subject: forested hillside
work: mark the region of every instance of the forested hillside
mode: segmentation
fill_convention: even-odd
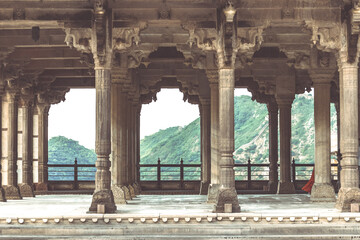
[[[235,147],[234,158],[236,162],[245,162],[249,158],[258,163],[263,163],[268,162],[268,114],[266,105],[257,103],[251,100],[251,96],[240,96],[235,98]],[[178,163],[180,158],[184,158],[184,162],[200,162],[200,124],[199,119],[197,119],[185,127],[172,127],[158,132],[141,140],[141,163],[155,163],[159,157],[163,163]],[[310,95],[299,95],[294,101],[292,109],[292,156],[299,161],[306,163],[312,163],[314,160],[314,118],[313,97]],[[332,135],[336,135],[336,112],[332,105],[331,112]]]
[[[266,105],[256,103],[248,96],[235,97],[235,147],[234,158],[236,162],[246,162],[249,157],[257,163],[263,163],[268,162],[268,115]],[[184,127],[171,127],[146,137],[141,140],[141,164],[156,163],[159,157],[162,163],[179,163],[182,157],[185,163],[200,163],[200,119],[198,118],[191,123]],[[293,104],[292,111],[292,156],[299,161],[303,163],[312,163],[314,160],[314,136],[313,97],[310,95],[302,95],[296,97]],[[96,159],[96,155],[93,150],[90,150],[82,146],[76,141],[60,136],[49,139],[49,164],[72,164],[76,156],[79,164],[94,163]],[[333,105],[331,111],[332,136],[336,136],[336,114]],[[332,138],[332,146],[337,139]]]
[[[62,136],[58,136],[50,139],[48,143],[48,154],[49,154],[48,158],[49,164],[74,164],[74,159],[77,158],[79,164],[91,164],[95,163],[96,159],[96,155],[94,151],[88,149],[81,145],[76,141],[67,138]]]

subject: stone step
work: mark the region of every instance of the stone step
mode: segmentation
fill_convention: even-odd
[[[36,235],[26,236],[2,235],[0,239],[23,240],[32,239],[55,239],[59,240],[64,239],[68,240],[69,239],[118,239],[122,240],[123,239],[130,240],[165,239],[187,240],[192,239],[203,240],[222,239],[220,240],[229,239],[249,239],[256,240],[260,239],[273,240],[281,239],[302,240],[333,240],[338,239],[349,240],[358,239],[360,235],[306,235],[302,236],[298,235],[285,235],[287,236],[279,235],[270,235],[266,236],[250,235],[216,235],[218,236],[210,235],[204,235],[200,236],[186,235],[179,236],[167,235],[155,235],[127,236],[115,236],[111,235],[91,236],[79,236],[77,235],[61,236],[62,237],[56,236]]]
[[[359,238],[360,226],[356,224],[348,224],[344,225],[338,224],[304,224],[300,225],[288,224],[258,224],[254,225],[244,224],[162,224],[155,225],[140,224],[84,224],[61,225],[51,224],[44,224],[4,225],[0,225],[0,239],[16,239],[39,238],[45,237],[51,239],[88,238],[125,239],[188,239],[192,238],[201,239],[300,239],[337,239],[335,238],[347,239],[347,237],[355,237]]]

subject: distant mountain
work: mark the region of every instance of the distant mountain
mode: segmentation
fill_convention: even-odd
[[[249,158],[258,163],[264,163],[268,162],[268,133],[268,112],[265,104],[260,104],[251,100],[250,96],[240,96],[235,98],[234,109],[235,107],[235,147],[234,158],[236,162],[245,163]],[[184,163],[196,162],[200,162],[200,121],[199,118],[188,125],[184,127],[172,127],[148,136],[141,140],[141,164],[156,163],[159,157],[162,163],[179,163],[181,157],[184,159]],[[292,156],[298,161],[305,163],[313,163],[314,159],[314,118],[313,97],[310,95],[298,95],[293,103],[292,110]],[[333,106],[331,108],[331,128],[332,136],[336,136],[336,112]],[[332,146],[336,147],[336,137],[332,138]]]
[[[79,164],[94,164],[96,160],[96,155],[94,151],[90,150],[83,146],[78,143],[79,142],[62,136],[52,137],[48,142],[48,160],[49,164],[74,164],[74,159],[77,158]]]

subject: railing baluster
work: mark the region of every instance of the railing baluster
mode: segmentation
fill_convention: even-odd
[[[184,169],[183,164],[183,160],[181,157],[180,166],[180,188],[183,189],[184,187]]]
[[[248,161],[247,170],[248,175],[247,180],[247,188],[250,189],[251,179],[251,161],[249,157]]]
[[[293,157],[292,162],[292,180],[295,186],[296,180],[296,169],[295,160]]]
[[[78,169],[77,158],[75,158],[74,167],[74,187],[72,187],[76,190],[78,190]]]
[[[157,174],[157,183],[159,190],[161,187],[161,162],[159,157],[158,159]]]

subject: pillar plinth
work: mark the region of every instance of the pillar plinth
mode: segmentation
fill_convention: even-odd
[[[200,195],[207,195],[211,177],[211,145],[210,134],[211,130],[210,121],[210,100],[208,99],[200,98],[200,102],[199,107],[200,111],[201,131],[201,156],[202,168],[201,172],[202,174],[201,178]]]
[[[331,159],[330,124],[330,89],[331,85],[330,82],[332,75],[316,74],[312,74],[311,76],[313,80],[314,92],[314,111],[315,133],[315,179],[314,184],[311,190],[311,201],[335,201],[335,192],[331,182]]]
[[[219,77],[217,68],[211,70],[207,70],[206,72],[210,86],[210,116],[211,114],[210,126],[211,134],[210,132],[211,158],[211,162],[210,166],[211,172],[211,178],[210,176],[211,181],[208,190],[207,203],[215,203],[220,188],[219,181],[219,168],[220,154],[218,148],[218,140],[219,118]]]
[[[269,175],[268,190],[272,193],[276,193],[278,185],[278,106],[274,98],[272,102],[271,100],[267,105],[269,118],[269,169]]]
[[[235,76],[235,69],[219,69],[219,120],[220,150],[221,157],[220,164],[220,184],[219,193],[216,199],[214,212],[224,212],[224,204],[232,204],[232,212],[240,212],[240,208],[235,187],[234,164],[233,154],[234,150],[234,98]]]
[[[294,185],[291,181],[291,107],[294,97],[288,98],[277,98],[276,100],[279,108],[280,114],[280,174],[280,180],[278,185],[277,194],[290,194],[295,193],[295,189]]]
[[[341,187],[338,193],[338,196],[336,204],[336,208],[342,211],[350,211],[350,203],[360,203],[359,177],[358,168],[358,67],[357,62],[352,64],[343,61],[339,66],[340,78],[340,105],[341,125],[340,138],[341,144],[340,144],[342,156],[340,177]]]
[[[4,186],[5,196],[7,200],[13,200],[22,199],[19,189],[18,185],[17,168],[17,161],[18,157],[17,152],[17,146],[18,142],[17,133],[18,135],[17,122],[18,111],[17,104],[17,98],[16,93],[9,92],[7,93],[8,109],[8,128],[7,132],[8,136],[8,141],[7,145],[8,149],[8,182],[6,186]]]
[[[35,197],[33,189],[33,169],[32,165],[33,157],[33,126],[32,122],[33,118],[32,111],[32,102],[30,101],[23,100],[22,111],[23,115],[22,122],[22,182],[19,186],[21,195],[24,197]]]
[[[97,155],[97,159],[95,165],[97,169],[95,177],[95,191],[93,195],[92,202],[88,212],[97,212],[97,208],[98,204],[105,204],[105,213],[112,213],[116,211],[116,207],[113,194],[111,190],[111,178],[109,157],[111,150],[111,74],[111,68],[96,67],[95,70],[96,96],[96,146],[95,150]]]

